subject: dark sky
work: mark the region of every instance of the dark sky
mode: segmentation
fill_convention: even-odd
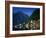
[[[33,12],[35,10],[39,8],[30,8],[18,7],[13,7],[13,13],[18,13],[16,12],[20,11],[28,15],[29,17]]]

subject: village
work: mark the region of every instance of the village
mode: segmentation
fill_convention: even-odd
[[[24,22],[23,24],[15,25],[15,29],[20,30],[36,30],[40,29],[40,22],[39,24],[40,20],[37,21],[33,20],[29,21],[31,22],[26,23]]]

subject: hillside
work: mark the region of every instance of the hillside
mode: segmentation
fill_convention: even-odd
[[[29,16],[25,14],[22,12],[18,11],[17,13],[13,13],[13,25],[23,24],[23,22],[27,22],[29,17]]]

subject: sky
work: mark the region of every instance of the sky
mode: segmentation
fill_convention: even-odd
[[[39,8],[30,8],[18,7],[13,7],[13,13],[18,13],[16,12],[20,11],[24,13],[29,16],[31,16],[33,12],[37,9]]]

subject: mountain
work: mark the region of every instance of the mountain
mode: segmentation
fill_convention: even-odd
[[[36,9],[32,14],[30,17],[30,19],[36,20],[40,19],[40,9]]]
[[[23,22],[28,22],[28,20],[29,16],[20,11],[16,12],[18,13],[13,13],[13,25],[23,24]]]

